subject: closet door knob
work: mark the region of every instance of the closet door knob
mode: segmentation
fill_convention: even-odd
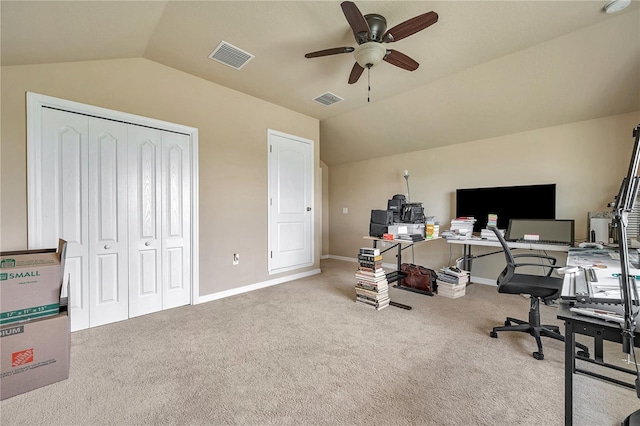
[[[110,245],[106,245],[105,244],[104,249],[110,249]]]
[[[149,246],[150,244],[150,243],[148,240],[146,243],[145,241],[145,246]]]

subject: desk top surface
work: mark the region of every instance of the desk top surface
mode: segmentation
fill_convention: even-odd
[[[567,252],[571,247],[567,245],[562,245],[546,244],[523,242],[507,242],[508,246],[513,249],[519,249],[542,250],[550,251]],[[461,239],[446,239],[447,243],[454,244],[478,246],[495,247],[501,247],[500,241],[483,239],[477,237],[471,237],[473,238]]]
[[[563,320],[570,320],[577,321],[594,325],[606,327],[614,329],[620,329],[620,324],[616,322],[608,321],[601,319],[589,316],[583,315],[570,311],[570,305],[565,302],[559,304],[557,314],[557,318]],[[636,325],[635,334],[640,336],[640,321]],[[636,345],[640,344],[640,340],[636,341]]]

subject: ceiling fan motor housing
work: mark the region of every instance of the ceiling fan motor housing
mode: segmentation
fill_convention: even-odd
[[[387,24],[386,19],[382,16],[378,14],[368,14],[364,16],[369,26],[369,36],[367,41],[371,41],[382,42],[383,35],[386,33],[387,28]]]

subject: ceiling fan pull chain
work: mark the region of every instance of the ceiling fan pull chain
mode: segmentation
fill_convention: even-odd
[[[368,92],[367,101],[369,104],[370,100],[370,71],[371,67],[369,66],[367,66],[368,82]]]

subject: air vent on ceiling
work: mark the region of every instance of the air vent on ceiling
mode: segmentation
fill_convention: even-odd
[[[313,99],[313,101],[314,101],[323,105],[328,106],[344,100],[344,99],[330,92],[327,92]]]
[[[240,69],[255,56],[224,41],[223,40],[209,56],[209,58],[217,61],[236,69]]]

